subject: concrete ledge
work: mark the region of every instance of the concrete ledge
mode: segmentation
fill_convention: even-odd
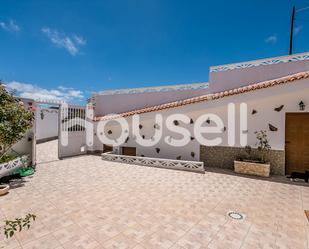
[[[51,137],[47,138],[39,139],[36,140],[36,144],[38,144],[50,141],[55,140],[59,139],[58,138],[58,136],[54,136],[56,137]]]

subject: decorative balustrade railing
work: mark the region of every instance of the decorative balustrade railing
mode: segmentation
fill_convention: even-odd
[[[204,168],[204,164],[203,162],[193,161],[173,160],[169,159],[157,158],[142,157],[134,156],[119,155],[110,152],[106,153],[102,153],[102,159],[104,160],[124,163],[131,164],[141,165],[144,166],[155,167],[173,169],[190,171],[199,172],[205,172]]]
[[[302,61],[309,60],[309,53],[300,53],[302,54],[297,54],[285,56],[276,57],[272,58],[258,60],[245,62],[240,63],[236,63],[223,65],[210,67],[210,72],[219,72],[237,69],[241,69],[248,68],[265,65],[272,65],[276,64],[289,62]]]
[[[28,155],[24,155],[19,157],[11,161],[5,163],[1,163],[0,166],[0,178],[8,175],[20,168],[25,167],[27,167],[30,159],[30,156]]]

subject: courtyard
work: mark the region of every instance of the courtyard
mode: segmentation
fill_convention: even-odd
[[[26,178],[12,189],[9,194],[0,197],[0,220],[11,219],[30,213],[37,214],[37,219],[29,230],[24,230],[9,240],[1,239],[2,246],[7,249],[86,249],[113,248],[117,249],[134,248],[176,249],[197,248],[229,249],[238,248],[246,249],[253,248],[285,248],[298,249],[309,248],[309,224],[304,214],[304,210],[309,209],[309,187],[241,177],[209,171],[203,174],[138,166],[104,161],[98,156],[90,155],[59,160],[53,155],[55,141],[38,145],[38,161],[37,172],[31,177]],[[230,211],[237,211],[245,217],[241,220],[235,220],[226,215]]]

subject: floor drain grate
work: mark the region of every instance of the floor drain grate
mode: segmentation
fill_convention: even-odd
[[[233,211],[229,211],[228,214],[229,217],[236,220],[243,220],[245,217],[246,216],[238,212]]]

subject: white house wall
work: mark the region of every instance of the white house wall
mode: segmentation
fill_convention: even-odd
[[[38,141],[41,140],[45,140],[52,139],[58,137],[58,121],[59,117],[58,110],[56,109],[42,108],[38,108],[36,112],[36,136]],[[41,116],[41,115],[41,111],[43,111],[43,120]]]
[[[98,95],[94,97],[96,105],[95,116],[101,116],[113,113],[121,113],[129,111],[143,108],[156,105],[174,101],[202,95],[208,93],[207,84],[204,82],[205,88],[190,90],[173,90],[157,92],[128,93],[124,94]]]
[[[167,116],[177,113],[186,115],[195,121],[201,114],[212,113],[218,115],[223,121],[224,125],[227,126],[227,104],[234,103],[236,107],[236,143],[234,147],[241,147],[239,139],[240,134],[239,127],[239,109],[240,103],[247,103],[248,107],[248,145],[255,147],[256,139],[255,131],[263,130],[267,130],[270,143],[273,150],[279,150],[283,151],[285,146],[285,117],[287,112],[299,112],[299,107],[298,105],[301,100],[309,105],[309,80],[308,79],[285,85],[269,88],[235,96],[227,97],[213,101],[203,102],[165,110],[158,112],[163,115],[164,123]],[[150,147],[142,147],[133,140],[131,134],[128,142],[122,146],[137,147],[137,156],[157,157],[174,159],[179,156],[184,160],[200,160],[200,145],[196,139],[189,142],[189,144],[183,147],[172,147],[166,144],[162,138],[157,145]],[[155,123],[154,119],[156,112],[151,112],[140,115],[141,123],[143,127],[140,131],[140,135],[145,135],[147,139],[151,138],[155,131],[153,126]],[[116,125],[114,121],[110,121],[105,129],[105,134],[109,129],[113,132],[109,137],[114,139],[118,137],[120,133],[119,125]],[[176,135],[163,126],[163,137],[167,136],[171,136],[176,139],[180,137],[180,134]],[[102,144],[98,139],[95,135],[93,150],[102,150]],[[227,135],[227,131],[219,135],[223,141],[220,146],[228,146]],[[194,138],[192,123],[184,126],[181,122],[179,126],[187,127]],[[277,132],[270,131],[267,124],[271,124],[279,129]],[[280,113],[273,109],[282,105],[284,105],[283,109]],[[219,136],[216,134],[208,135],[207,133],[206,138],[210,139]],[[254,115],[250,114],[254,108],[258,112]],[[127,119],[131,128],[131,116]],[[160,148],[160,153],[157,153],[155,148]],[[193,159],[190,152],[194,152],[195,156]]]
[[[299,54],[288,56],[277,57],[254,61],[245,62],[233,64],[211,67],[209,75],[209,89],[211,93],[218,92],[228,90],[255,83],[261,82],[278,78],[293,74],[300,72],[309,71],[309,53],[302,53],[304,54]]]

